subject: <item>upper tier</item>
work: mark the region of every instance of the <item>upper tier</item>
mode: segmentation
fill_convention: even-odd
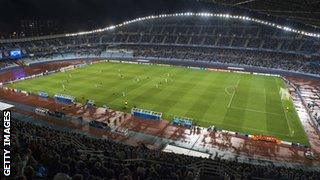
[[[76,46],[83,45],[114,44],[171,44],[187,46],[207,46],[227,48],[238,48],[298,53],[307,54],[319,54],[320,50],[320,37],[311,37],[302,33],[298,30],[286,29],[286,26],[281,26],[271,23],[265,23],[262,21],[237,18],[230,18],[215,16],[164,16],[166,17],[140,19],[119,25],[114,26],[101,30],[95,31],[92,33],[80,35],[69,34],[10,40],[1,40],[0,50],[5,50],[15,48],[20,48],[25,49],[28,54],[41,49],[53,48],[59,46]]]

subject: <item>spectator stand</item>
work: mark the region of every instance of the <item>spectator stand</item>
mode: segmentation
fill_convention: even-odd
[[[92,127],[100,129],[107,131],[110,131],[111,129],[108,124],[101,122],[93,120],[94,121],[90,121],[89,124],[89,126]]]

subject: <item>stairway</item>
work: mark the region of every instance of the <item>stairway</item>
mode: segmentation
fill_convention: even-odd
[[[25,61],[20,60],[15,61],[13,62],[18,65],[24,67],[28,65],[24,62]]]

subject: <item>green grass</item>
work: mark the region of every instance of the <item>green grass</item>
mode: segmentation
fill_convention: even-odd
[[[82,102],[86,99],[93,99],[99,107],[107,103],[112,109],[123,110],[124,101],[128,100],[129,106],[128,111],[134,106],[164,113],[164,118],[169,120],[174,116],[179,116],[192,118],[202,126],[207,126],[214,125],[219,128],[246,133],[255,134],[271,135],[287,141],[296,142],[308,145],[309,143],[291,99],[282,101],[279,94],[280,87],[285,88],[285,85],[281,78],[255,75],[197,70],[178,67],[171,67],[159,66],[116,63],[101,63],[88,66],[88,67],[23,81],[10,85],[11,87],[35,93],[42,91],[46,91],[52,96],[57,93],[72,95],[76,97],[78,101]],[[63,80],[66,87],[64,92],[62,86]],[[102,87],[96,86],[102,81]],[[121,78],[119,74],[123,74],[125,78]],[[284,110],[289,106],[289,111]],[[125,97],[121,94],[125,92]],[[164,79],[168,80],[167,84]]]

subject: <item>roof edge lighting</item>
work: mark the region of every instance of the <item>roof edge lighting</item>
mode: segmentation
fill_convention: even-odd
[[[188,12],[184,13],[166,14],[165,14],[146,16],[147,17],[142,17],[127,21],[124,22],[119,24],[110,26],[100,29],[98,29],[90,31],[84,31],[82,32],[65,34],[65,36],[74,36],[90,34],[102,32],[112,30],[132,23],[137,22],[153,19],[158,19],[170,17],[185,17],[189,16],[202,17],[217,17],[227,19],[236,19],[245,21],[249,21],[261,24],[279,29],[286,31],[291,32],[305,36],[320,38],[320,34],[318,33],[313,33],[300,30],[291,28],[289,27],[258,19],[245,16],[236,15],[224,14],[209,13],[205,12],[199,13]]]

